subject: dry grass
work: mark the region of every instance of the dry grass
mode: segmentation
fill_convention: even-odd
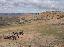
[[[28,47],[31,46],[31,47],[61,47],[61,46],[64,47],[64,25],[59,25],[56,23],[57,20],[55,19],[56,21],[53,20],[37,20],[37,21],[33,21],[31,23],[24,24],[22,25],[20,24],[20,25],[13,25],[13,26],[3,26],[2,28],[0,28],[0,34],[5,34],[5,35],[11,32],[17,32],[18,30],[24,30],[24,35],[22,36],[21,34],[19,39],[16,40],[4,40],[4,39],[0,39],[0,47],[10,47],[11,46],[11,47]],[[51,24],[51,22],[56,24]],[[64,22],[61,19],[60,21]],[[48,16],[49,14],[47,14]],[[52,15],[51,13],[50,15]],[[45,14],[46,15],[46,14]],[[59,20],[58,20],[59,21]],[[50,23],[49,23],[50,22]],[[21,46],[20,46],[21,45]]]

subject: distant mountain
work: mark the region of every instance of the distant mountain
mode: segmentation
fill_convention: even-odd
[[[0,16],[16,16],[19,15],[17,16],[21,15],[25,15],[22,13],[0,13]]]
[[[32,15],[36,15],[36,13],[0,13],[0,16],[23,16]]]

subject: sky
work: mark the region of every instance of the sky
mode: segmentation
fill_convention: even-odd
[[[33,13],[46,11],[50,11],[51,9],[51,11],[55,10],[60,11],[64,11],[64,0],[0,0],[0,13]]]

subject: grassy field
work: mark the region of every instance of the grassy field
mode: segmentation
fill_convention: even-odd
[[[0,28],[0,34],[7,34],[11,32],[15,32],[19,30],[24,30],[24,35],[22,36],[23,37],[16,40],[7,40],[1,39],[3,40],[0,39],[1,40],[0,43],[1,47],[3,46],[6,47],[11,47],[9,46],[14,47],[20,47],[21,44],[21,47],[24,47],[22,46],[27,47],[31,47],[29,46],[34,47],[44,47],[42,46],[47,47],[54,47],[52,46],[57,47],[61,47],[63,45],[64,39],[64,29],[63,31],[64,27],[63,25],[61,26],[60,24],[59,26],[50,24],[43,24],[43,22],[39,23],[37,20],[37,22],[33,22],[29,24],[20,25],[8,26]]]

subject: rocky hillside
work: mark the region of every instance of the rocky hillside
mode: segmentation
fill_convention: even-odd
[[[64,23],[64,12],[58,11],[48,11],[46,12],[41,13],[38,15],[40,15],[42,20],[47,20],[45,21],[49,24],[59,24],[63,25]]]
[[[47,23],[47,24],[61,24],[61,25],[64,25],[64,12],[61,12],[61,11],[46,11],[46,12],[42,12],[42,13],[35,13],[35,14],[24,14],[23,16],[21,14],[18,15],[17,13],[17,16],[10,16],[8,15],[8,16],[0,16],[0,25],[11,25],[11,24],[25,24],[25,23],[31,23],[33,21],[41,20],[42,23],[44,21],[45,23]],[[11,15],[11,14],[10,15]]]

